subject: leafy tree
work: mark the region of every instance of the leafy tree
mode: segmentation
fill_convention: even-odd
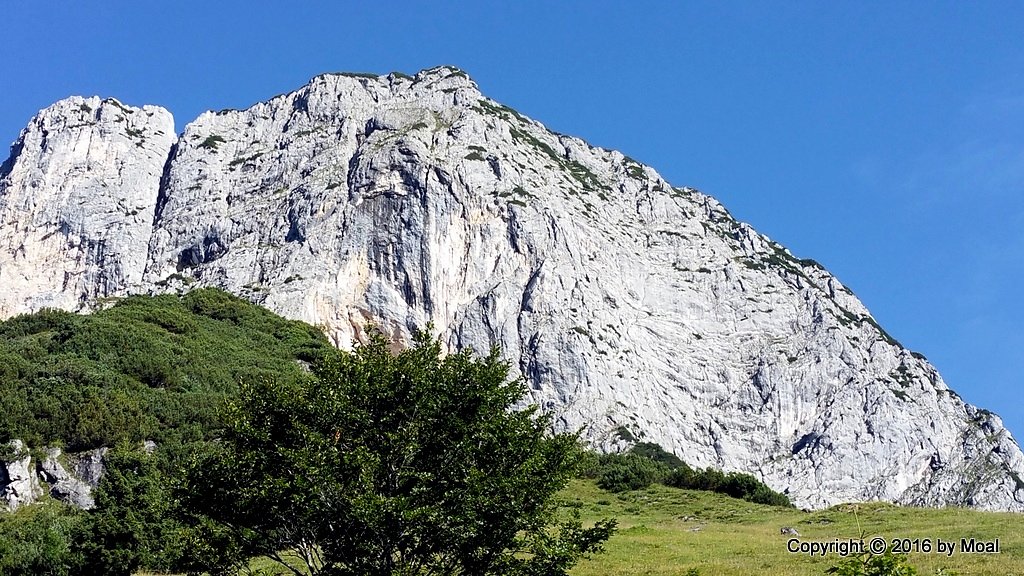
[[[613,519],[585,529],[577,517],[560,515],[553,498],[574,473],[582,456],[577,436],[550,433],[551,419],[534,408],[515,410],[526,394],[521,382],[508,380],[508,368],[495,351],[480,360],[466,352],[444,356],[439,343],[420,333],[412,348],[393,355],[386,340],[379,334],[352,353],[331,354],[315,367],[315,376],[296,381],[258,380],[242,384],[238,400],[229,408],[226,436],[207,454],[197,458],[180,491],[182,502],[205,522],[195,532],[207,557],[217,556],[210,571],[241,564],[255,555],[267,555],[297,573],[351,575],[562,575],[585,554],[599,551],[615,529]]]

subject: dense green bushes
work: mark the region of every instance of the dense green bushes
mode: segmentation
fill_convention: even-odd
[[[96,495],[97,508],[87,513],[50,501],[9,514],[0,514],[0,575],[129,574],[141,566],[156,569],[182,566],[182,551],[188,536],[181,510],[172,506],[173,480],[185,461],[222,432],[223,406],[237,394],[239,382],[266,379],[291,383],[306,374],[302,364],[314,361],[331,348],[323,334],[314,327],[284,319],[268,311],[217,289],[203,289],[181,296],[131,297],[92,315],[78,315],[52,309],[0,322],[0,446],[17,437],[35,449],[54,444],[69,451],[118,446],[105,457],[106,474]],[[143,440],[157,441],[158,453],[146,456],[138,448]]]
[[[711,468],[703,469],[693,469],[680,459],[653,443],[645,442],[636,444],[629,452],[622,454],[592,455],[583,468],[583,476],[596,479],[599,488],[614,492],[641,489],[653,483],[659,483],[673,487],[717,492],[757,503],[779,506],[792,506],[787,496],[772,490],[750,474],[736,473],[725,473]]]
[[[81,523],[82,533],[72,544],[72,560],[78,563],[77,575],[86,576],[129,576],[144,567],[150,570],[170,571],[182,567],[189,531],[185,522],[185,515],[173,493],[181,460],[166,452],[150,454],[131,446],[121,445],[108,452],[104,459],[105,472],[96,495],[96,506]]]
[[[607,454],[599,457],[599,466],[596,476],[597,483],[600,488],[613,492],[641,489],[646,487],[655,482],[662,483],[670,469],[663,464],[636,454]]]
[[[173,494],[174,479],[164,471],[171,461],[163,455],[148,454],[132,446],[119,446],[107,453],[105,460],[105,474],[95,495],[96,507],[88,512],[46,498],[40,503],[21,508],[13,513],[0,513],[0,574],[10,576],[129,576],[143,567],[152,570],[189,570],[193,567],[185,561],[193,530],[186,523],[187,518]]]
[[[330,345],[316,328],[281,318],[268,311],[217,289],[201,289],[182,296],[130,297],[110,308],[87,316],[52,310],[16,317],[0,324],[0,443],[19,437],[32,446],[61,444],[71,451],[148,439],[163,443],[208,437],[220,427],[218,411],[228,396],[234,395],[239,381],[258,378],[293,379],[304,373],[297,360],[312,361]]]
[[[247,378],[217,417],[226,423],[213,440],[168,441],[149,454],[136,443],[125,442],[108,451],[94,509],[84,512],[43,504],[0,519],[13,541],[0,534],[0,573],[12,576],[33,574],[129,576],[143,570],[195,574],[233,574],[253,557],[267,556],[304,574],[444,574],[562,575],[583,556],[597,552],[614,530],[615,520],[604,520],[591,527],[559,514],[557,493],[570,479],[582,454],[576,435],[551,433],[551,420],[534,409],[512,410],[526,393],[521,381],[508,381],[508,367],[495,352],[481,360],[467,353],[444,355],[439,342],[422,334],[411,349],[392,355],[390,341],[379,335],[353,352],[326,351],[302,377]],[[97,357],[113,346],[101,342],[95,347]],[[142,402],[137,414],[149,416]],[[207,308],[205,318],[220,314]]]
[[[14,513],[6,514],[0,513],[0,573],[9,576],[69,576],[78,574],[77,567],[79,565],[72,550],[73,539],[82,532],[82,524],[87,514],[53,501],[23,508]]]

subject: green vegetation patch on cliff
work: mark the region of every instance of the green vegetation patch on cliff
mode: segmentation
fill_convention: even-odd
[[[111,308],[84,316],[50,309],[0,322],[0,443],[18,437],[31,446],[62,445],[71,451],[130,442],[210,437],[219,429],[219,411],[227,397],[235,395],[239,381],[257,378],[292,379],[302,375],[304,363],[313,362],[330,344],[320,331],[308,325],[284,319],[260,307],[216,289],[200,289],[184,295],[136,296],[121,300]]]

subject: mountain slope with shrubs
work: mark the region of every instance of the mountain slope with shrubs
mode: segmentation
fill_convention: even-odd
[[[223,408],[237,394],[239,381],[289,382],[306,377],[323,353],[335,353],[317,328],[281,318],[247,302],[212,288],[177,296],[131,297],[89,316],[45,311],[0,323],[4,396],[3,439],[25,439],[34,448],[55,444],[81,449],[112,446],[105,459],[106,473],[97,492],[96,508],[86,512],[48,500],[9,513],[0,511],[0,573],[12,575],[129,574],[141,570],[171,573],[202,573],[218,532],[180,508],[181,472],[208,452],[208,440],[223,437]],[[1002,538],[1002,554],[947,557],[912,553],[908,561],[923,574],[1008,574],[1023,568],[1024,538],[1006,530],[1016,516],[954,509],[922,510],[879,504],[846,505],[818,512],[802,512],[750,475],[695,468],[652,442],[639,442],[622,454],[585,454],[578,475],[558,496],[559,513],[570,519],[578,514],[587,526],[612,517],[621,527],[605,546],[606,553],[594,555],[569,572],[575,576],[614,574],[822,574],[841,559],[790,554],[779,528],[792,526],[807,539],[857,538],[862,531],[887,537]],[[264,557],[249,565],[256,570],[270,570],[272,563]],[[151,454],[141,449],[141,441],[156,439],[157,447]],[[99,425],[88,425],[99,414]]]
[[[249,379],[293,379],[304,373],[304,367],[331,346],[319,330],[303,323],[286,319],[218,289],[200,289],[181,296],[129,297],[93,314],[83,316],[53,309],[19,316],[0,323],[0,444],[18,438],[31,447],[62,445],[66,451],[79,451],[126,442],[139,443],[148,440],[161,443],[210,437],[219,427],[218,408],[237,391],[238,381]]]

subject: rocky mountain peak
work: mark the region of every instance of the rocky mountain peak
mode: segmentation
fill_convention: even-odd
[[[137,286],[141,280],[161,175],[175,136],[172,115],[163,108],[148,106],[137,108],[124,105],[114,99],[70,97],[42,110],[25,128],[0,172],[0,267],[0,282],[5,288],[0,295],[0,312],[3,316],[49,307],[76,309],[97,298],[124,291],[128,286]]]
[[[560,427],[581,430],[595,444],[611,450],[640,439],[658,442],[692,464],[752,472],[803,506],[822,506],[846,500],[880,499],[928,505],[955,504],[1024,511],[1024,456],[996,416],[963,403],[922,355],[906,350],[882,329],[852,292],[815,261],[800,258],[731,216],[719,202],[691,188],[673,187],[654,170],[622,155],[558,133],[482,95],[464,71],[440,66],[414,75],[323,74],[297,90],[245,109],[203,113],[175,139],[170,114],[154,106],[135,109],[96,99],[67,99],[40,113],[23,133],[0,178],[0,314],[8,315],[50,306],[79,310],[112,296],[216,285],[289,316],[319,325],[343,348],[362,340],[370,323],[387,331],[398,344],[430,321],[450,347],[486,350],[497,343],[530,388],[533,400],[556,413]]]

